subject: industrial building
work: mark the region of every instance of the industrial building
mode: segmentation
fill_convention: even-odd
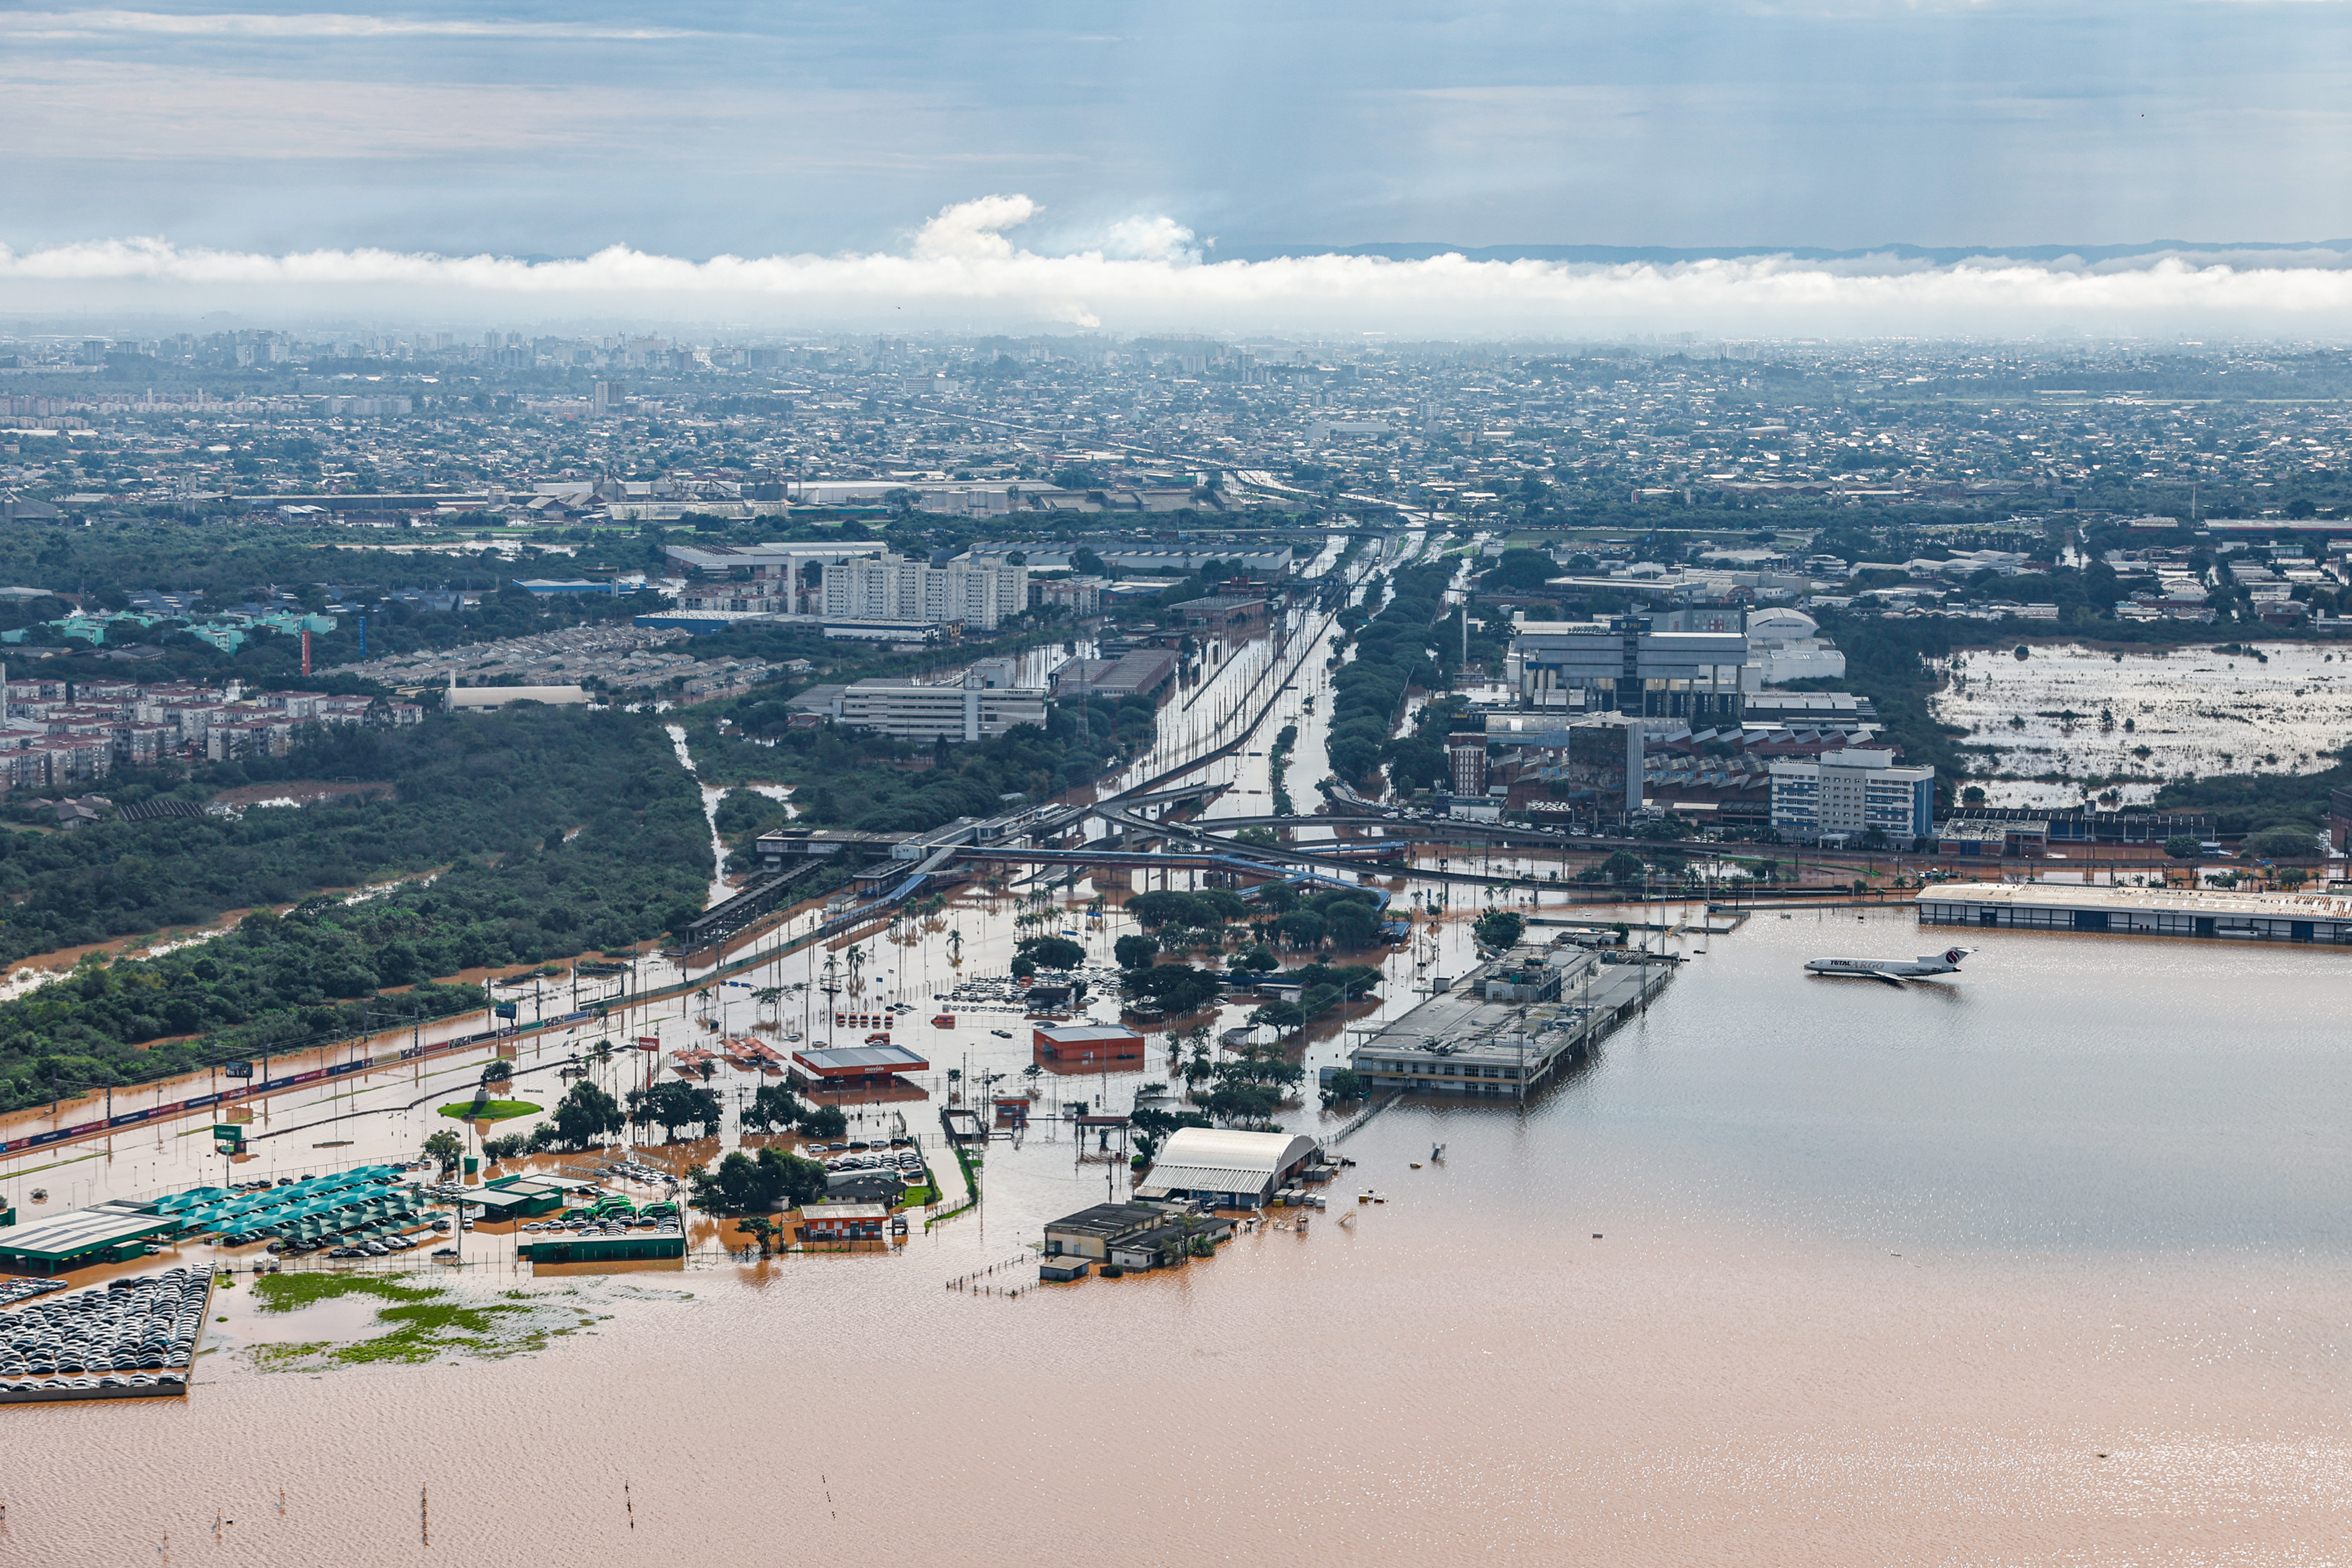
[[[1816,760],[1776,761],[1770,765],[1770,825],[1787,841],[1800,842],[1847,842],[1877,831],[1889,843],[1905,843],[1933,835],[1934,768],[1896,766],[1892,750],[1851,747],[1822,754]]]
[[[2352,946],[2352,896],[2325,893],[2276,893],[1997,883],[1948,883],[1922,892],[1916,908],[1919,925],[2219,938]]]
[[[744,545],[712,544],[690,546],[670,545],[666,548],[666,558],[696,577],[747,581],[766,586],[770,594],[789,599],[808,566],[835,564],[877,554],[880,547],[872,542],[850,540],[775,541]]]
[[[1258,1207],[1271,1201],[1275,1193],[1321,1160],[1315,1140],[1301,1134],[1185,1127],[1172,1133],[1134,1191],[1137,1197],[1147,1201],[1190,1198],[1222,1207]]]
[[[1742,716],[1742,669],[1748,659],[1748,640],[1743,632],[1652,631],[1647,617],[1631,616],[1580,622],[1526,621],[1518,623],[1507,657],[1507,679],[1525,708],[1569,713],[1606,711],[1738,726]]]
[[[685,1256],[686,1239],[682,1233],[667,1234],[579,1235],[518,1244],[516,1256],[537,1266],[572,1263],[680,1260]]]
[[[494,1221],[535,1216],[562,1209],[566,1195],[587,1188],[592,1183],[576,1178],[519,1175],[496,1178],[467,1192],[464,1200],[468,1206],[480,1205],[483,1218]]]
[[[825,1201],[803,1206],[801,1211],[801,1234],[803,1240],[836,1240],[883,1239],[890,1221],[890,1211],[885,1204],[846,1201],[841,1202]]]
[[[1592,1043],[1665,983],[1672,966],[1603,961],[1607,955],[1564,943],[1549,948],[1526,944],[1486,965],[1388,1024],[1354,1047],[1349,1063],[1375,1092],[1394,1089],[1518,1099],[1565,1064],[1587,1055]]]
[[[1176,652],[1164,649],[1143,649],[1128,652],[1115,660],[1071,659],[1048,675],[1056,695],[1098,695],[1117,700],[1132,695],[1154,697],[1173,680],[1180,664]]]

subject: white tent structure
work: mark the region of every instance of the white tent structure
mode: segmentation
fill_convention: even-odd
[[[1317,1154],[1314,1140],[1302,1134],[1186,1127],[1172,1132],[1134,1194],[1144,1202],[1173,1197],[1203,1200],[1223,1207],[1262,1207]]]

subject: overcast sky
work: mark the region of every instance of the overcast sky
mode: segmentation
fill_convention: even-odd
[[[616,244],[672,257],[906,250],[941,209],[995,194],[1027,198],[1019,245],[1047,256],[1092,246],[1117,256],[1288,244],[1304,251],[1375,242],[1835,246],[2326,239],[2352,232],[2352,8],[2339,0],[2137,0],[2133,3],[1516,4],[1442,7],[1389,0],[1188,0],[1183,4],[629,5],[579,3],[334,11],[0,9],[0,93],[8,129],[0,242],[15,251],[140,235],[273,256],[316,247],[577,256]]]

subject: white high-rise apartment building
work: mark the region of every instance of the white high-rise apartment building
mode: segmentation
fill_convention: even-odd
[[[912,559],[886,555],[880,558],[824,564],[822,574],[822,614],[828,619],[919,622],[955,622],[971,630],[994,631],[1003,620],[1027,608],[1027,569],[990,563],[952,562],[938,568]]]

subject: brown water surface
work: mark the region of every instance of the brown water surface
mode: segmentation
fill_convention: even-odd
[[[705,1252],[681,1270],[537,1279],[507,1262],[425,1279],[474,1301],[517,1290],[594,1321],[521,1355],[270,1372],[249,1347],[361,1333],[350,1304],[257,1317],[249,1288],[216,1296],[218,1340],[187,1402],[8,1409],[5,1545],[13,1560],[63,1566],[155,1560],[256,1563],[689,1563],[892,1556],[1027,1563],[1088,1551],[1150,1563],[2326,1563],[2347,1557],[2347,1162],[2342,955],[2305,949],[1988,932],[1958,983],[1901,989],[1804,978],[1803,957],[1938,946],[1900,915],[1765,917],[1702,943],[1662,1001],[1608,1041],[1596,1062],[1528,1107],[1401,1104],[1342,1146],[1358,1161],[1305,1233],[1265,1228],[1178,1272],[991,1296],[945,1287],[980,1269],[982,1284],[1031,1287],[1041,1222],[1125,1186],[1050,1127],[988,1150],[982,1208],[892,1248],[748,1262]]]

